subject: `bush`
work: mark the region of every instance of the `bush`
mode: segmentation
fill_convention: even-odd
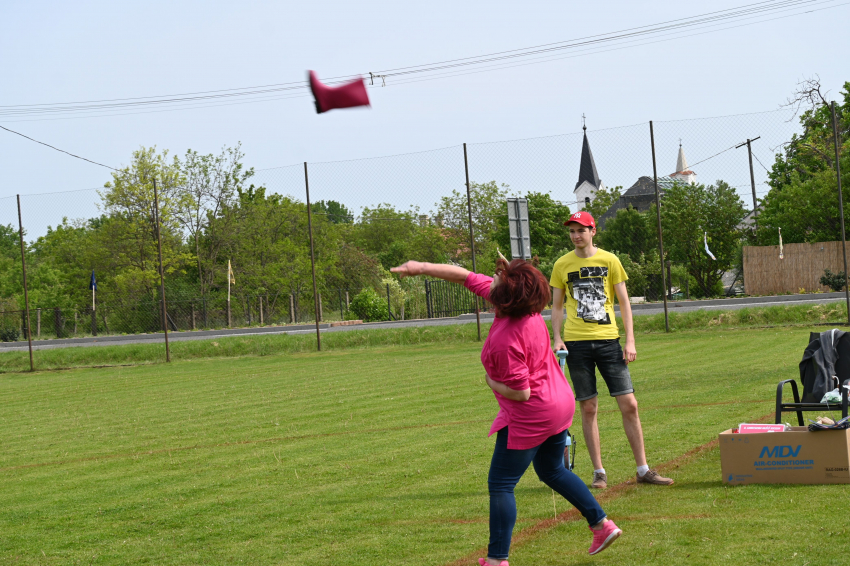
[[[844,289],[846,277],[844,270],[837,273],[832,273],[829,269],[825,269],[824,274],[820,279],[820,284],[828,287],[835,292],[839,292]]]
[[[384,321],[388,320],[388,306],[385,297],[382,297],[372,289],[367,287],[358,293],[353,299],[350,304],[350,310],[354,312],[357,316],[365,322],[380,321]]]
[[[9,327],[0,328],[0,341],[7,342],[11,342],[18,341],[19,337],[19,331],[17,328]]]

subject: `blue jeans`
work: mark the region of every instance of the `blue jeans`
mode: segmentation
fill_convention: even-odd
[[[515,524],[517,514],[514,487],[532,462],[539,479],[566,499],[579,510],[591,526],[601,522],[606,516],[602,509],[583,481],[564,466],[564,451],[566,444],[567,431],[552,435],[537,447],[523,450],[507,449],[508,427],[498,431],[488,479],[490,498],[490,540],[488,548],[488,557],[496,559],[507,560],[509,552],[513,528]]]

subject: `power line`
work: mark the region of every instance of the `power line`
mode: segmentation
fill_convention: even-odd
[[[732,146],[719,152],[707,158],[697,162],[689,165],[688,167],[690,168],[695,166],[701,163],[703,163],[728,151],[735,148],[737,146]]]
[[[765,170],[766,172],[770,173],[770,171],[768,168],[764,166],[755,153],[753,153],[753,156],[757,161]]]
[[[66,154],[78,159],[103,167],[110,169],[114,171],[119,171],[119,170],[107,165],[76,155],[64,150],[55,147],[49,144],[34,139],[19,132],[0,126],[4,130],[22,137],[34,142],[48,147],[52,149]]]
[[[740,25],[748,25],[846,5],[847,3],[835,4],[838,0],[766,0],[761,2],[674,20],[575,39],[476,56],[384,70],[377,73],[386,77],[400,77],[421,74],[427,75],[421,79],[394,81],[389,86],[490,71],[625,48],[652,43],[696,35],[694,29],[716,27],[729,22],[749,20],[771,14],[793,12],[778,18],[764,19]],[[169,107],[166,111],[258,102],[306,96],[307,81],[294,82],[168,95],[43,104],[0,106],[0,117],[17,117],[93,113],[100,116],[109,111],[132,108]],[[323,79],[328,84],[337,84],[352,79],[356,74]],[[649,42],[639,42],[641,38],[652,36],[670,36],[678,33],[687,35]],[[245,101],[208,105],[191,103],[232,100],[236,98],[249,98]],[[600,51],[595,47],[610,43],[619,43],[620,47]],[[572,50],[578,53],[571,55],[558,55],[565,50]],[[464,70],[470,66],[485,67],[475,71]],[[799,9],[821,6],[818,10],[799,11]],[[504,64],[516,59],[523,59],[522,63]],[[287,93],[295,96],[269,96]],[[716,29],[700,33],[709,33],[720,30]]]

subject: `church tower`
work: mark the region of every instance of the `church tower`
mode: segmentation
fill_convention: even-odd
[[[577,209],[584,210],[587,202],[592,202],[595,198],[597,191],[604,189],[604,186],[599,178],[592,153],[589,144],[586,132],[586,124],[583,123],[583,129],[584,133],[580,165],[579,177],[574,190],[575,200]]]
[[[689,169],[682,146],[680,139],[680,145],[677,159],[676,172],[668,176],[675,181],[682,182],[693,185],[696,184],[696,174]]]

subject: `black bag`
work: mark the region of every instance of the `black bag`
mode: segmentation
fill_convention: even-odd
[[[819,403],[826,393],[838,387],[840,382],[850,378],[850,334],[836,329],[821,333],[811,332],[810,337],[810,342],[805,351],[799,366],[800,372],[800,379],[803,387],[802,403]]]

